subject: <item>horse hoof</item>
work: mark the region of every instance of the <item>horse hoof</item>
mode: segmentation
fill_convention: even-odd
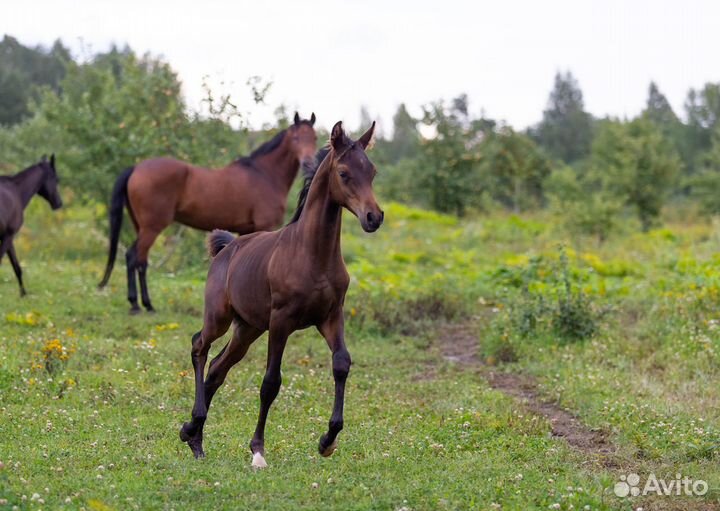
[[[333,454],[337,447],[337,439],[336,439],[326,448],[324,449],[323,450],[321,446],[320,452],[321,456],[325,457],[329,457]]]
[[[262,454],[258,452],[257,452],[253,454],[253,456],[251,466],[256,469],[260,469],[265,468],[268,466]]]
[[[141,309],[137,306],[134,306],[130,308],[129,313],[131,315],[137,315],[141,313]]]
[[[192,438],[192,436],[185,430],[190,428],[189,423],[184,423],[180,430],[179,435],[181,441],[185,442],[189,442]]]
[[[149,313],[154,313],[157,311],[151,306],[146,306],[146,311]]]

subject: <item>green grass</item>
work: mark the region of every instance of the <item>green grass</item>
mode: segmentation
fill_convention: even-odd
[[[74,207],[53,216],[34,204],[18,247],[30,296],[20,301],[9,265],[0,266],[0,421],[0,498],[21,509],[495,509],[602,509],[632,509],[645,503],[660,509],[672,502],[678,510],[712,503],[720,483],[717,465],[720,329],[715,328],[720,273],[713,267],[718,238],[710,225],[675,226],[643,235],[629,233],[600,247],[562,238],[549,217],[523,218],[501,215],[466,222],[397,205],[386,207],[388,222],[375,236],[363,235],[348,214],[344,248],[353,280],[347,302],[347,340],[354,362],[348,385],[344,428],[336,454],[326,460],[317,454],[317,442],[329,419],[334,394],[329,353],[320,335],[310,330],[292,336],[283,361],[283,388],[270,413],[266,443],[267,471],[252,471],[248,446],[256,422],[267,338],[258,340],[244,361],[234,368],[212,404],[205,434],[206,459],[197,462],[178,438],[178,427],[189,417],[193,391],[189,337],[199,329],[206,263],[196,256],[190,265],[178,254],[149,276],[158,314],[128,317],[122,264],[105,292],[96,290],[105,255],[104,235],[96,227],[94,210]],[[533,291],[553,297],[552,271],[559,241],[566,241],[574,281],[600,306],[610,309],[593,340],[563,344],[545,332],[523,339],[510,330],[518,361],[503,368],[536,375],[544,395],[562,404],[589,425],[609,431],[621,466],[610,467],[550,436],[550,425],[492,388],[476,369],[444,362],[433,342],[440,321],[477,321],[481,343],[507,326],[503,312],[515,304],[529,260],[540,258]],[[715,491],[703,499],[631,500],[615,498],[610,488],[629,469],[660,475],[680,473],[707,480]],[[160,260],[168,250],[161,239],[152,256]],[[182,243],[197,244],[201,237],[191,232]],[[53,361],[51,374],[45,366],[46,352]]]

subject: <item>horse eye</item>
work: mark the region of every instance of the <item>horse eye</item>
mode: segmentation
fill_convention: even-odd
[[[348,182],[350,179],[350,174],[344,171],[341,171],[340,174],[341,179],[345,182]]]

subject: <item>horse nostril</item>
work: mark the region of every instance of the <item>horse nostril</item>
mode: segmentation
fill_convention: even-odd
[[[380,213],[380,221],[382,222],[384,219],[384,211],[381,210]]]
[[[374,217],[372,213],[373,212],[368,212],[366,216],[368,224],[373,224],[374,222]]]

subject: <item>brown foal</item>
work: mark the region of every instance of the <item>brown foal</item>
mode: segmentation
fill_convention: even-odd
[[[357,217],[366,232],[376,232],[385,218],[374,197],[372,184],[376,171],[365,151],[372,137],[375,124],[356,141],[350,140],[339,121],[332,129],[329,151],[306,188],[293,221],[278,231],[254,233],[236,238],[224,231],[214,231],[207,240],[213,258],[207,278],[203,329],[193,336],[191,353],[196,389],[191,421],[182,426],[179,437],[187,443],[196,457],[204,456],[202,444],[203,428],[212,398],[224,381],[229,370],[244,357],[252,343],[265,331],[269,331],[267,366],[260,390],[260,411],[256,429],[250,445],[253,467],[265,467],[264,450],[264,432],[268,412],[281,387],[281,361],[288,336],[295,331],[315,326],[325,339],[332,353],[332,366],[335,384],[335,401],[327,432],[320,437],[319,450],[323,456],[330,456],[336,448],[336,437],[343,427],[343,408],[345,383],[349,373],[351,358],[345,344],[343,306],[349,278],[341,252],[341,231],[342,209],[347,208]],[[233,337],[219,355],[211,361],[206,380],[204,374],[208,352],[212,343],[224,334],[234,321]]]
[[[308,120],[301,120],[296,112],[293,124],[257,149],[248,157],[240,158],[224,168],[213,171],[171,158],[161,158],[145,160],[126,170],[118,177],[112,195],[110,210],[110,240],[109,255],[105,273],[99,287],[104,287],[109,282],[117,252],[124,209],[126,205],[138,237],[126,253],[128,296],[132,313],[139,313],[136,279],[140,281],[141,301],[148,311],[153,311],[146,279],[149,252],[158,235],[174,221],[202,230],[225,229],[241,234],[273,229],[281,224],[285,211],[288,194],[301,165],[314,165],[317,138],[314,130],[315,114]]]

